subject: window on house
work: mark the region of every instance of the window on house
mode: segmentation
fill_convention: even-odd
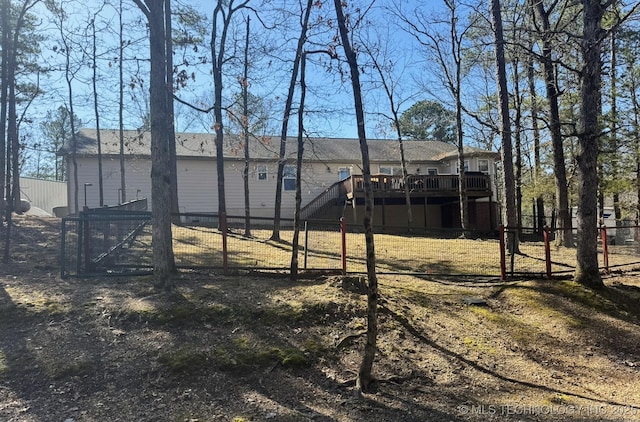
[[[267,180],[267,166],[265,165],[258,165],[257,168],[257,180]]]
[[[283,174],[283,189],[286,191],[294,191],[296,188],[296,166],[285,166]]]
[[[466,160],[464,162],[464,171],[467,172],[469,171],[469,162],[470,161]],[[456,174],[459,174],[459,161],[456,161]]]
[[[379,169],[379,174],[394,175],[402,175],[402,171],[401,167],[384,166],[380,166]]]
[[[479,159],[478,162],[478,171],[483,173],[488,174],[489,172],[489,160],[483,159]]]
[[[427,171],[427,175],[432,176],[434,176],[438,174],[438,172],[437,168],[428,168]]]
[[[350,168],[346,167],[341,167],[340,169],[339,167],[338,173],[339,181],[341,181],[347,179],[350,175]]]

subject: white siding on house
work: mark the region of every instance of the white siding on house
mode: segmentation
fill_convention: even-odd
[[[76,159],[78,172],[78,204],[81,209],[85,202],[84,191],[85,182],[92,184],[86,188],[86,203],[91,208],[100,207],[98,168],[96,158],[79,157]],[[148,159],[130,159],[125,162],[125,175],[127,200],[136,199],[136,194],[140,199],[150,195],[150,163]],[[103,172],[103,205],[111,206],[119,204],[121,192],[120,163],[118,159],[113,157],[104,157],[102,162]],[[69,164],[69,193],[68,200],[70,213],[75,213],[74,202],[75,197],[74,176],[74,170],[73,165]]]
[[[184,213],[216,213],[218,209],[218,194],[216,164],[211,134],[181,134],[177,137],[179,210]],[[361,157],[358,140],[317,138],[304,151],[305,159],[301,173],[303,207],[343,177],[348,169],[352,175],[361,175]],[[272,217],[274,213],[277,166],[279,138],[270,138],[258,143],[251,143],[251,161],[249,171],[249,180],[251,215],[257,217]],[[95,130],[85,129],[80,131],[81,147],[77,154],[78,188],[74,187],[73,167],[70,163],[70,151],[65,151],[70,170],[68,201],[71,213],[75,213],[74,205],[76,197],[79,208],[84,205],[84,184],[92,184],[86,188],[86,203],[91,208],[100,206],[98,181]],[[132,132],[127,135],[128,143],[125,168],[126,188],[126,199],[150,198],[151,190],[149,146],[151,142],[149,133]],[[404,146],[408,159],[407,170],[409,174],[428,174],[430,169],[437,169],[437,174],[456,174],[456,154],[454,146],[440,142],[424,142],[408,141]],[[227,215],[241,216],[245,213],[243,172],[244,160],[240,155],[232,135],[225,143],[225,190]],[[117,146],[119,142],[116,131],[103,131],[103,159],[104,205],[117,205],[120,201],[120,168]],[[401,167],[398,144],[387,140],[371,140],[369,144],[371,156],[372,172],[377,173],[383,170],[398,174]],[[283,190],[281,208],[283,218],[292,218],[295,204],[295,190]],[[470,171],[478,171],[478,157],[496,159],[496,154],[472,149],[467,158]],[[296,142],[287,142],[287,165],[295,165]],[[493,164],[488,169],[493,174]]]
[[[216,166],[213,160],[179,158],[177,162],[179,206],[181,213],[213,213],[218,211],[218,195]],[[274,217],[277,163],[251,162],[249,173],[249,183],[251,214],[256,217]],[[339,180],[339,168],[359,168],[352,163],[343,162],[330,164],[314,163],[303,166],[302,174],[302,207]],[[227,210],[227,215],[244,216],[244,191],[243,174],[244,162],[228,159],[225,163],[225,190]],[[139,198],[150,198],[151,187],[150,170],[151,160],[145,157],[127,160],[125,164],[125,176],[128,200]],[[98,172],[95,158],[78,157],[78,202],[80,209],[84,204],[84,183],[92,183],[87,188],[87,204],[91,209],[99,206]],[[104,205],[115,205],[119,204],[120,174],[120,163],[116,157],[105,157],[103,161],[103,179]],[[295,191],[282,191],[282,218],[293,218],[295,206]],[[73,166],[69,166],[70,171],[69,192],[69,208],[71,213],[75,213],[74,207]],[[267,167],[267,176],[265,180],[258,180],[258,165]]]

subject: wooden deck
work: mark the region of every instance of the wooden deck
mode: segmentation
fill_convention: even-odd
[[[412,196],[421,194],[427,196],[456,196],[458,192],[459,182],[458,175],[411,175],[406,179]],[[405,190],[405,184],[402,176],[378,175],[371,175],[371,181],[374,194],[379,195],[387,195],[392,196],[404,194]],[[489,176],[484,174],[465,174],[465,181],[467,194],[471,196],[479,197],[491,195],[491,181]],[[347,192],[351,192],[356,196],[364,195],[364,177],[361,175],[352,175],[352,185],[348,184],[346,187]]]
[[[406,179],[410,189],[410,194],[412,201],[425,204],[434,200],[440,203],[450,203],[457,200],[459,182],[458,175],[411,175]],[[336,205],[342,205],[351,200],[358,202],[362,201],[364,197],[364,177],[360,175],[354,175],[332,185],[301,209],[302,219],[320,215],[323,211]],[[375,201],[390,202],[403,200],[405,193],[404,187],[405,183],[403,177],[377,174],[372,176],[372,186]],[[467,198],[472,199],[491,197],[491,180],[488,174],[465,174],[465,181],[467,188]]]

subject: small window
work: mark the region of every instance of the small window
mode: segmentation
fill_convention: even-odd
[[[380,166],[379,169],[379,174],[394,175],[402,175],[402,168],[400,167],[384,166]]]
[[[428,168],[427,171],[427,175],[431,176],[435,176],[439,173],[438,172],[437,168]]]
[[[464,162],[464,171],[467,172],[469,171],[469,162],[470,161],[466,160]],[[456,161],[456,174],[459,174],[459,161]]]
[[[342,181],[350,177],[350,168],[346,167],[341,167],[343,168],[339,168],[338,173],[339,181]]]
[[[488,174],[489,172],[489,160],[483,159],[479,159],[478,162],[478,171],[483,173]]]
[[[283,176],[283,189],[286,191],[295,191],[296,187],[296,166],[285,166]]]
[[[257,168],[257,180],[267,180],[267,175],[268,177],[267,170],[267,166],[265,165],[258,165]]]

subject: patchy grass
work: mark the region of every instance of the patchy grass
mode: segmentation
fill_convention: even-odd
[[[158,361],[166,367],[170,372],[175,374],[180,373],[192,373],[207,369],[210,365],[210,359],[209,355],[206,351],[200,350],[192,346],[187,346],[185,345],[176,350],[165,352],[159,355]]]
[[[548,409],[539,406],[571,406],[575,409],[603,409],[599,421],[636,420],[640,417],[640,393],[637,388],[640,364],[640,282],[637,274],[619,274],[605,279],[607,290],[593,293],[570,281],[540,280],[499,281],[493,278],[479,279],[379,275],[380,307],[376,358],[374,362],[375,391],[356,398],[354,387],[366,338],[366,300],[356,279],[344,283],[342,277],[321,277],[293,282],[284,278],[228,277],[213,273],[182,273],[176,277],[176,291],[169,295],[155,292],[149,277],[60,280],[34,268],[25,248],[23,260],[0,269],[0,333],[0,420],[162,420],[343,421],[500,421],[514,417],[500,413],[501,406]],[[523,421],[568,422],[593,418],[560,410],[556,412],[514,416]],[[463,409],[499,409],[495,414],[462,413]],[[475,241],[476,249],[492,247],[491,242]],[[42,247],[27,252],[40,257]],[[479,265],[470,255],[468,265]]]
[[[278,347],[265,343],[254,341],[246,337],[239,337],[226,344],[213,350],[213,357],[216,367],[224,371],[242,372],[253,371],[260,369],[265,370],[273,369],[277,365],[281,365],[288,368],[301,368],[307,366],[312,362],[311,355],[308,351],[289,346]]]
[[[20,310],[27,314],[38,314],[42,313],[53,317],[58,316],[62,316],[69,312],[71,308],[67,297],[60,295],[55,295],[51,296],[44,291],[38,291],[26,286],[8,287],[3,290],[10,300],[10,305],[6,304],[2,308],[9,309]]]
[[[207,349],[202,349],[193,345],[184,345],[177,349],[161,353],[157,360],[173,374],[188,374],[213,369],[230,372],[247,373],[258,370],[272,370],[278,365],[287,368],[298,368],[308,367],[319,353],[323,351],[322,347],[316,341],[310,340],[305,341],[302,348],[287,346],[277,347],[271,344],[259,341],[255,341],[245,336],[240,336],[217,346]]]
[[[63,360],[46,363],[45,367],[47,374],[53,379],[57,380],[72,377],[79,377],[91,375],[95,369],[95,364],[90,360],[83,358],[79,358],[70,362],[67,360]]]
[[[1,376],[6,372],[8,368],[7,364],[7,360],[4,352],[0,351],[0,376]]]

